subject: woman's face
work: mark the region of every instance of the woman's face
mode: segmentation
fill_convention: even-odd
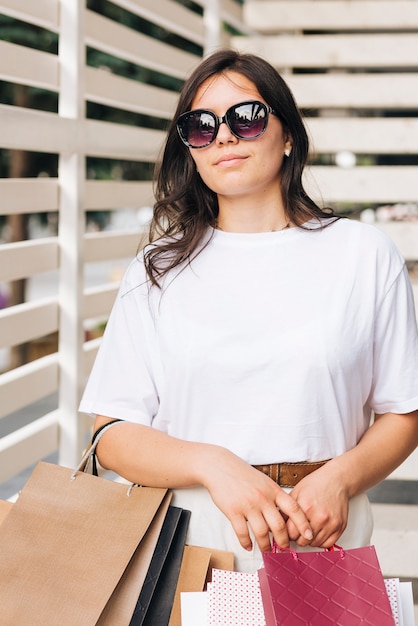
[[[189,150],[200,176],[207,186],[218,195],[219,199],[255,195],[266,200],[277,195],[279,191],[280,172],[286,148],[291,148],[291,138],[285,136],[281,122],[275,115],[270,114],[268,124],[264,134],[253,140],[243,140],[234,136],[225,123],[220,124],[216,138],[208,147]],[[230,106],[249,100],[258,100],[267,104],[261,96],[253,82],[238,72],[231,71],[208,78],[200,86],[192,102],[191,109],[208,109],[214,112],[217,116],[222,117]]]

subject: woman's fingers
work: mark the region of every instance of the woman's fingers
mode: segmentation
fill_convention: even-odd
[[[278,545],[289,546],[289,539],[286,523],[287,518],[291,519],[300,535],[308,541],[312,540],[313,534],[309,522],[304,512],[296,500],[289,495],[272,480],[231,453],[226,450],[216,448],[217,455],[216,464],[210,463],[211,472],[205,474],[205,486],[209,491],[214,502],[230,521],[237,537],[244,549],[250,550],[252,546],[250,529],[259,548],[262,552],[270,550],[272,536]]]
[[[289,546],[289,538],[288,534],[285,520],[283,516],[280,511],[276,507],[272,507],[271,511],[269,511],[265,514],[266,522],[268,526],[269,530],[269,543],[267,547],[267,550],[271,548],[271,536],[272,536],[276,544],[280,546],[285,547]]]
[[[314,537],[310,544],[314,547],[331,547],[339,538],[346,528],[348,516],[348,496],[346,490],[321,469],[304,478],[291,492],[291,497],[296,500],[306,513],[314,533]],[[289,537],[300,546],[306,545],[304,537],[294,523],[294,520],[288,520],[287,527]]]
[[[291,518],[299,535],[307,545],[313,538],[312,530],[304,513],[296,501],[295,501],[283,491],[277,496],[281,504],[280,511],[274,502],[265,501],[263,507],[256,507],[246,512],[244,516],[231,520],[235,531],[242,546],[246,549],[250,549],[252,545],[248,529],[249,526],[253,533],[255,541],[262,552],[270,551],[271,546],[271,537],[273,537],[277,545],[284,547],[289,546],[289,537],[286,520]]]
[[[268,552],[271,548],[271,535],[273,534],[276,542],[286,547],[289,543],[286,525],[283,518],[275,507],[271,505],[266,507],[263,511],[255,507],[241,515],[237,515],[229,518],[238,539],[243,548],[247,550],[252,550],[252,542],[250,534],[250,528],[255,541],[261,552]]]
[[[242,515],[237,515],[230,518],[230,522],[238,539],[238,540],[243,548],[248,551],[251,551],[252,547],[252,541],[250,536],[248,524],[246,518]]]
[[[318,532],[315,535],[314,539],[311,544],[314,547],[329,548],[337,542],[344,531],[346,527],[346,518],[339,517],[337,518],[329,518],[321,523],[318,524],[319,528]]]
[[[294,539],[295,536],[299,537],[306,545],[311,542],[314,537],[313,531],[310,523],[306,515],[298,503],[292,496],[281,490],[276,499],[276,504],[280,511],[286,529],[286,533],[289,539]],[[273,535],[278,545],[282,545],[277,541],[273,531]]]

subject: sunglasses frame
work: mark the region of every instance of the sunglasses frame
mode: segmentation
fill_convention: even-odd
[[[181,140],[188,148],[195,149],[199,149],[207,147],[215,141],[221,124],[225,123],[233,135],[240,140],[249,141],[254,140],[263,135],[267,128],[270,114],[277,115],[275,111],[268,105],[258,100],[248,100],[230,106],[222,117],[217,116],[214,112],[208,109],[195,109],[184,113],[179,116],[176,123],[176,127]],[[265,111],[265,122],[263,130],[254,136],[250,137],[243,137],[237,134],[233,129],[229,120],[230,115],[239,107],[249,105],[260,105]],[[183,135],[181,125],[182,120],[187,120],[188,117],[197,113],[203,113],[211,115],[215,122],[212,139],[208,142],[200,146],[193,146]]]

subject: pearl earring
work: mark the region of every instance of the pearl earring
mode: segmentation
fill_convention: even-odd
[[[291,153],[291,148],[286,148],[284,151],[284,155],[287,157],[289,157]]]

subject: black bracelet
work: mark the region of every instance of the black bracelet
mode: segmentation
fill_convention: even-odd
[[[119,418],[115,419],[110,422],[108,422],[97,429],[94,433],[91,440],[91,445],[94,445],[96,439],[100,432],[105,428],[111,423],[121,422],[125,420],[123,420]],[[92,457],[92,473],[94,476],[98,476],[97,463],[97,458],[96,451],[94,451],[94,453]]]

